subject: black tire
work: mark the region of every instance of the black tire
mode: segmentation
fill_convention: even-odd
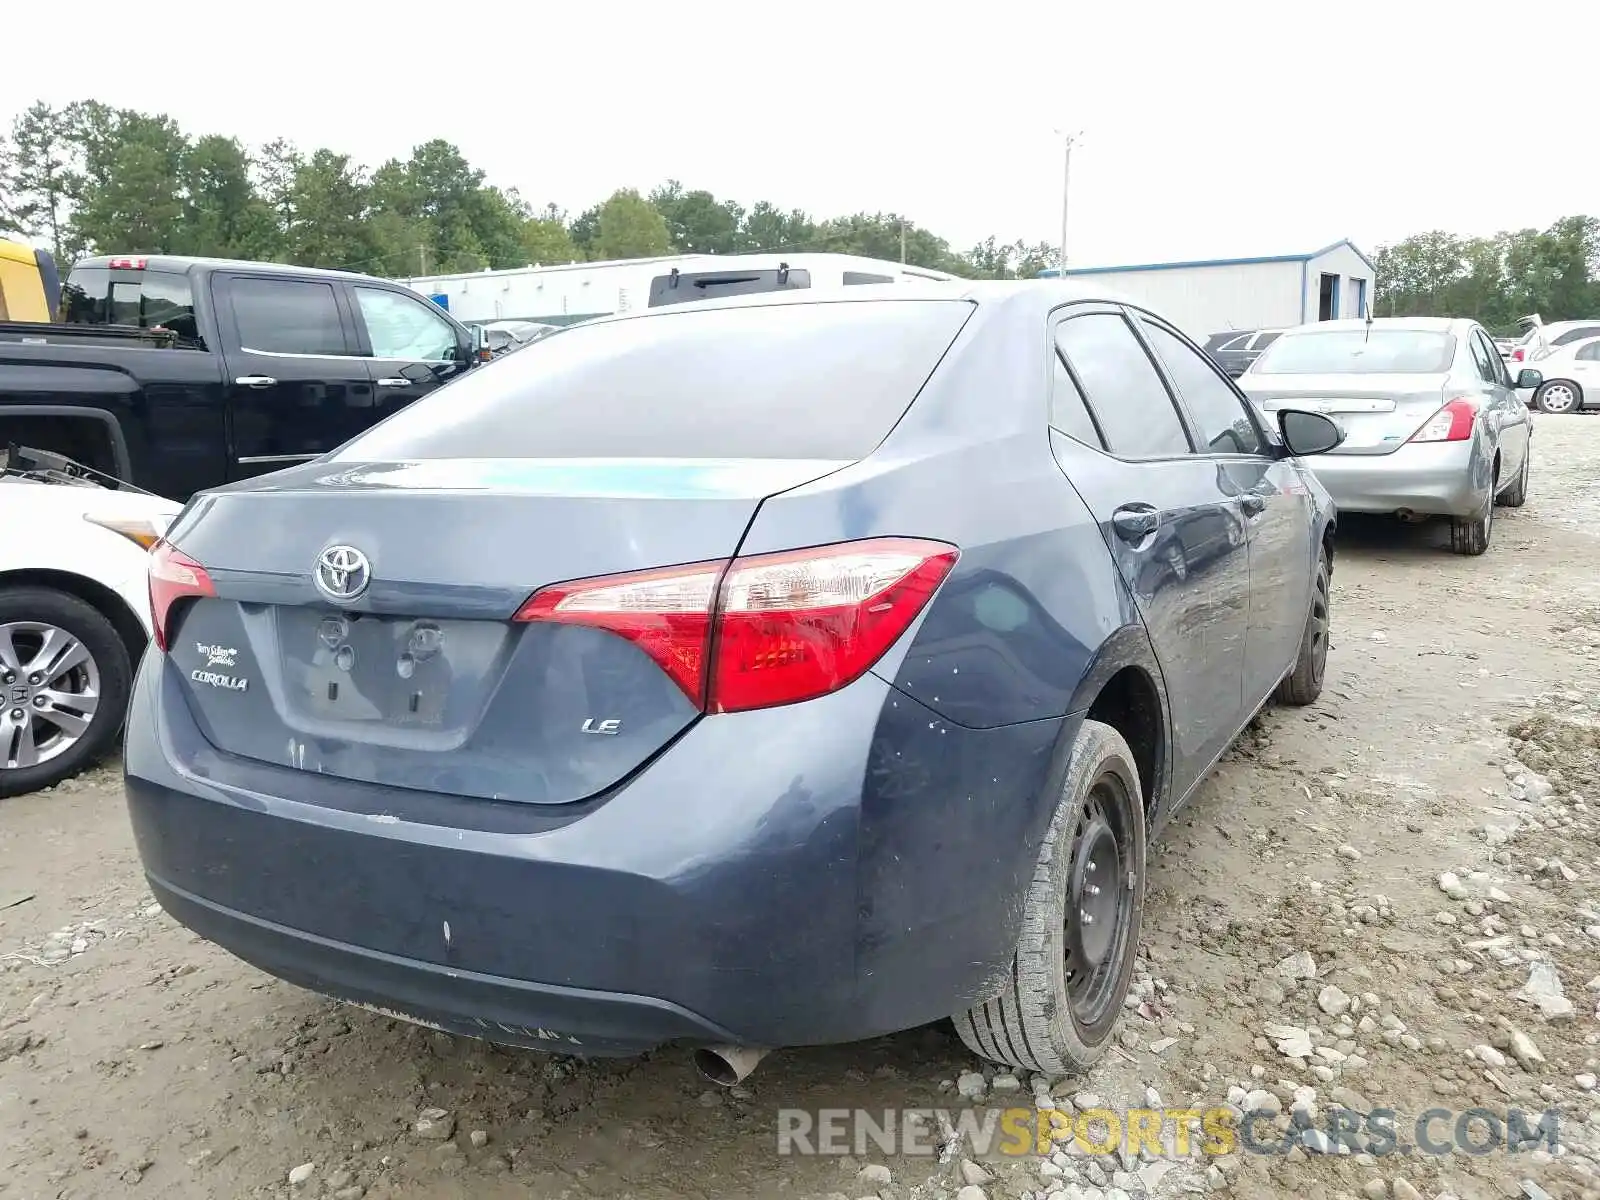
[[[13,707],[21,696],[10,691],[27,683],[0,661],[0,733],[0,798],[25,794],[70,778],[102,759],[113,747],[122,726],[130,694],[132,669],[128,649],[108,617],[80,598],[45,587],[27,586],[0,590],[0,627],[36,622],[64,632],[80,642],[97,677],[97,701],[86,728],[75,740],[43,760],[28,766],[10,765],[20,759],[21,738],[35,738],[6,720],[19,711],[32,712],[31,701],[23,701],[28,707]],[[12,650],[13,635],[8,631],[0,648],[0,660]]]
[[[1467,518],[1451,518],[1451,547],[1455,553],[1467,556],[1479,556],[1486,552],[1490,543],[1494,510],[1492,491],[1483,508],[1477,515]]]
[[[1023,901],[1022,928],[1009,977],[998,996],[952,1018],[960,1038],[973,1053],[1000,1064],[1051,1075],[1080,1074],[1094,1064],[1111,1043],[1134,970],[1146,887],[1144,807],[1134,756],[1122,736],[1109,725],[1086,719],[1077,734],[1055,811],[1041,847],[1033,877]],[[1102,947],[1092,947],[1078,922],[1068,931],[1069,889],[1075,879],[1116,885],[1115,895],[1107,901],[1103,888],[1090,899],[1085,886],[1078,894],[1084,903],[1114,909],[1114,919],[1100,924]],[[1097,867],[1092,850],[1104,851],[1113,845],[1115,862]],[[1108,820],[1117,829],[1109,843],[1102,837]],[[1069,969],[1069,954],[1079,967]]]
[[[1496,503],[1509,508],[1520,508],[1526,503],[1531,465],[1531,443],[1526,451],[1523,464],[1514,483],[1496,498]]]
[[[1585,404],[1583,389],[1576,382],[1568,380],[1550,380],[1542,384],[1533,396],[1533,404],[1540,411],[1554,416],[1581,411]]]
[[[1279,684],[1274,694],[1275,701],[1284,705],[1305,706],[1317,701],[1323,689],[1330,627],[1331,597],[1330,565],[1325,547],[1320,550],[1310,609],[1296,661],[1292,670]]]

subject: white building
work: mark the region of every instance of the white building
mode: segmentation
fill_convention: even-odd
[[[519,268],[404,279],[398,281],[430,298],[464,322],[515,319],[560,325],[605,315],[692,300],[745,293],[924,280],[949,280],[956,277],[921,267],[851,255],[776,252],[733,255],[689,255]]]
[[[1198,342],[1222,331],[1286,327],[1311,322],[1364,315],[1372,300],[1375,274],[1372,261],[1346,239],[1307,254],[1121,266],[1069,268],[1068,277],[1089,277],[1169,318]]]

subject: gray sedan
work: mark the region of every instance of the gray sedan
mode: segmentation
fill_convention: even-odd
[[[1438,516],[1450,519],[1454,550],[1474,556],[1488,549],[1495,504],[1516,507],[1525,501],[1531,460],[1531,420],[1515,389],[1539,386],[1539,371],[1524,369],[1514,381],[1490,337],[1475,321],[1431,318],[1389,318],[1324,322],[1291,329],[1275,341],[1237,382],[1267,414],[1282,408],[1309,409],[1330,415],[1347,433],[1342,446],[1317,460],[1313,470],[1342,511],[1393,514],[1407,520]]]

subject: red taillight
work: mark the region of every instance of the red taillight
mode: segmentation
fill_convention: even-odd
[[[1455,398],[1443,405],[1409,440],[1414,443],[1464,441],[1471,437],[1477,412],[1477,405],[1468,398]]]
[[[636,643],[706,712],[733,712],[793,703],[835,691],[863,675],[906,630],[954,565],[959,552],[948,544],[913,539],[884,538],[565,583],[539,590],[517,612],[516,621],[554,621],[605,629]]]
[[[211,579],[203,567],[162,539],[150,553],[148,578],[153,637],[159,649],[164,652],[168,649],[168,623],[174,605],[183,598],[214,597],[216,593]]]
[[[147,259],[143,257],[114,257],[109,260],[109,268],[114,269],[126,269],[145,270],[147,263]]]

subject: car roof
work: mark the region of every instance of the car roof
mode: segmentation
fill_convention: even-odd
[[[395,286],[392,281],[360,273],[279,263],[219,258],[161,255],[104,255],[85,258],[74,263],[73,268],[111,268],[113,263],[131,258],[144,260],[145,269],[186,273],[195,268],[224,269],[244,274],[290,274],[307,277],[351,280],[386,283]]]
[[[1475,321],[1459,318],[1412,317],[1393,317],[1389,318],[1375,318],[1369,322],[1359,317],[1308,323],[1285,330],[1285,334],[1299,334],[1317,331],[1364,331],[1370,326],[1373,331],[1383,330],[1464,334],[1477,325]]]
[[[591,319],[583,324],[594,325],[626,320],[657,319],[683,313],[728,309],[840,303],[927,301],[966,302],[987,308],[1004,308],[1023,320],[1032,315],[1043,321],[1053,310],[1070,303],[1095,303],[1124,304],[1170,320],[1132,297],[1095,283],[1092,278],[1081,280],[1046,278],[1019,280],[980,280],[918,281],[818,289],[803,289],[750,293],[638,310]]]

